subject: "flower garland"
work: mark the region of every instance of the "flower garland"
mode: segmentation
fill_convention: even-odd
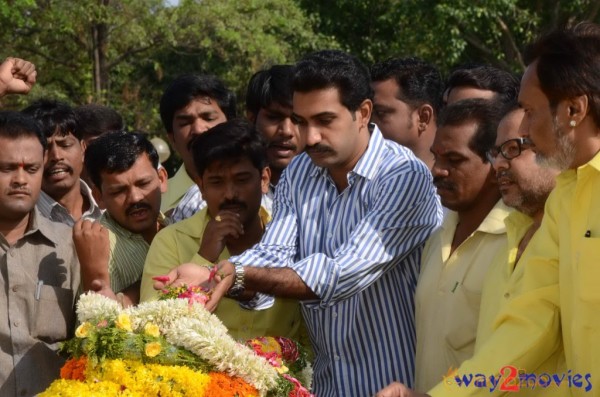
[[[170,299],[144,303],[124,310],[115,302],[99,294],[87,293],[81,296],[77,306],[77,314],[81,323],[75,333],[77,337],[64,343],[62,349],[72,356],[61,371],[61,379],[54,382],[42,396],[99,395],[103,397],[115,395],[205,396],[312,396],[296,378],[300,377],[310,384],[311,370],[298,344],[286,338],[259,339],[250,341],[248,347],[233,340],[220,320],[205,309],[201,291],[179,290],[169,294]],[[270,347],[263,349],[265,342]]]

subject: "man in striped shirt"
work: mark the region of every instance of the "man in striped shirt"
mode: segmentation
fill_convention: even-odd
[[[244,253],[220,264],[223,276],[213,293],[209,309],[226,293],[238,297],[245,289],[258,292],[251,303],[258,310],[270,307],[274,296],[299,299],[315,352],[313,392],[320,397],[341,396],[370,396],[397,376],[410,384],[413,377],[415,340],[414,331],[414,291],[423,243],[440,222],[441,210],[429,170],[406,148],[384,139],[377,127],[371,132],[368,126],[372,108],[372,94],[368,70],[354,57],[342,52],[327,50],[308,55],[296,65],[293,81],[293,116],[307,145],[305,153],[295,157],[281,176],[275,196],[273,219],[260,243]],[[209,269],[185,264],[169,272],[169,280],[189,283],[206,281],[209,277]],[[157,282],[154,287],[162,287],[163,283]]]
[[[81,265],[83,290],[93,290],[114,298],[124,305],[135,304],[139,301],[140,282],[146,257],[151,243],[159,229],[163,226],[160,210],[161,194],[166,191],[167,175],[165,169],[159,166],[158,155],[153,145],[144,135],[136,133],[116,132],[102,135],[92,142],[86,152],[85,165],[93,185],[94,194],[107,209],[98,222],[80,221],[74,226],[73,237]]]

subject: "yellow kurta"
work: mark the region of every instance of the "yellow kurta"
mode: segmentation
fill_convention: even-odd
[[[520,261],[520,266],[524,266],[522,280],[514,290],[514,299],[502,309],[494,324],[494,331],[472,359],[465,361],[458,373],[496,373],[502,366],[511,364],[530,372],[536,369],[561,347],[561,324],[566,363],[566,371],[570,378],[569,392],[573,396],[600,396],[600,204],[600,153],[590,161],[576,170],[568,170],[559,175],[556,188],[551,194],[547,202],[543,221]],[[454,396],[497,395],[487,390],[460,387],[456,385],[440,384],[428,394],[435,396]]]
[[[141,302],[156,299],[158,293],[153,288],[153,282],[152,277],[168,273],[173,268],[183,263],[190,262],[205,265],[211,263],[197,254],[206,225],[210,219],[206,208],[191,217],[182,221],[169,226],[160,231],[155,237],[150,247],[143,272],[141,287]],[[284,336],[293,338],[299,341],[309,348],[306,343],[307,337],[298,300],[276,298],[274,306],[265,310],[250,310],[242,308],[235,299],[223,298],[220,303],[215,313],[229,330],[231,335],[238,340],[245,340],[260,336]],[[268,223],[270,218],[267,212],[261,207],[261,217],[264,223]],[[220,255],[219,260],[228,259],[230,255],[226,248]]]
[[[489,213],[477,229],[450,255],[451,246],[458,220],[458,214],[452,211],[448,212],[441,227],[427,241],[421,260],[421,271],[416,292],[416,325],[417,345],[415,386],[417,390],[425,391],[437,384],[451,367],[455,368],[473,355],[477,328],[482,286],[484,278],[492,259],[497,253],[506,251],[506,232],[504,220],[511,210],[499,201]]]
[[[194,181],[190,177],[187,172],[183,163],[174,176],[168,180],[168,187],[166,192],[161,195],[161,212],[165,213],[169,210],[176,207],[179,202],[191,186],[194,185]]]

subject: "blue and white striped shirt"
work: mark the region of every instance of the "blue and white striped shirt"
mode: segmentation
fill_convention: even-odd
[[[255,266],[292,268],[321,299],[302,302],[302,308],[315,353],[313,392],[319,397],[342,396],[371,396],[392,381],[398,380],[410,386],[413,381],[415,345],[414,295],[423,243],[441,221],[441,209],[429,170],[409,150],[383,138],[379,130],[374,129],[368,148],[348,176],[349,186],[340,194],[327,170],[314,165],[306,154],[298,155],[283,173],[276,190],[273,219],[259,244],[232,260]],[[259,302],[259,308],[265,307],[265,302]]]

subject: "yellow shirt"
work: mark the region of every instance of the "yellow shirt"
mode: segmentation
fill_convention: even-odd
[[[156,235],[150,247],[145,264],[141,285],[141,302],[156,299],[158,293],[153,287],[152,277],[168,273],[173,268],[182,263],[191,262],[203,265],[212,263],[197,254],[206,225],[210,219],[206,208],[187,219],[166,227]],[[242,308],[235,299],[223,298],[220,303],[215,313],[229,330],[233,338],[242,341],[260,336],[281,336],[290,337],[302,343],[307,349],[305,329],[299,302],[295,300],[277,298],[271,308],[264,310],[250,310]],[[268,223],[270,217],[265,209],[261,207],[260,214],[264,223]],[[220,255],[219,260],[228,259],[230,255],[226,248]]]
[[[440,229],[433,233],[426,243],[421,260],[421,271],[416,290],[416,326],[417,344],[415,389],[424,391],[438,383],[451,367],[456,368],[465,360],[473,355],[483,281],[491,260],[498,252],[506,251],[506,232],[504,220],[511,210],[499,200],[476,230],[450,255],[451,246],[459,216],[454,210],[448,212]]]
[[[533,223],[532,218],[518,211],[513,211],[505,220],[508,244],[508,250],[504,252],[499,252],[494,259],[485,277],[482,294],[478,328],[475,349],[475,355],[493,333],[496,318],[499,312],[505,308],[512,299],[512,294],[517,288],[522,279],[524,266],[520,260],[518,266],[515,265],[519,245],[524,235]],[[568,395],[568,389],[565,382],[561,384],[561,388],[553,386],[544,388],[539,386],[531,387],[535,384],[530,380],[528,384],[523,383],[519,391],[519,396],[554,396],[558,397]],[[539,367],[535,370],[535,374],[565,374],[564,351],[561,347]]]
[[[497,373],[502,366],[511,364],[528,372],[534,371],[561,347],[561,337],[565,352],[567,373],[571,381],[569,389],[572,396],[597,396],[600,392],[600,207],[600,153],[590,161],[576,170],[565,170],[557,179],[557,185],[547,201],[543,222],[522,257],[519,266],[524,266],[522,280],[514,290],[511,302],[503,308],[494,323],[494,331],[472,359],[465,361],[458,373]],[[456,385],[440,384],[428,393],[433,396],[452,396],[499,395],[482,389],[460,387]]]
[[[192,185],[194,185],[194,181],[190,177],[187,172],[183,163],[174,176],[168,180],[168,188],[166,192],[161,195],[161,212],[165,213],[170,209],[174,208]]]

